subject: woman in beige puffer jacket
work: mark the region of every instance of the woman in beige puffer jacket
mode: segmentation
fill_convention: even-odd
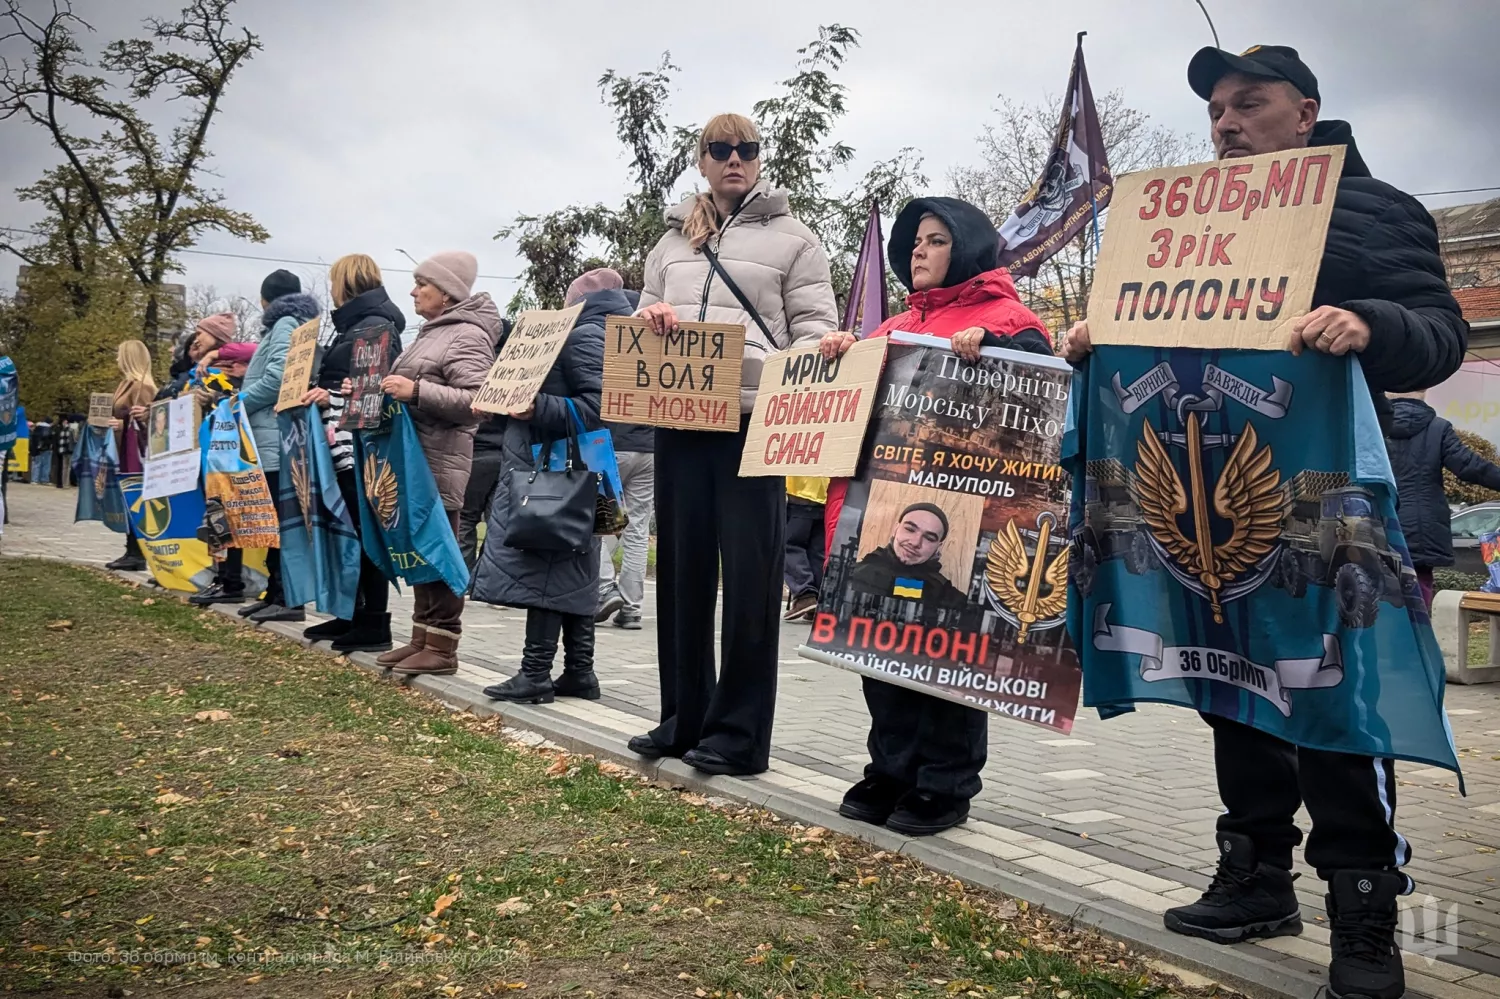
[[[767,770],[775,703],[786,513],[784,479],[774,477],[739,478],[738,471],[750,416],[766,356],[799,341],[813,341],[837,327],[837,315],[827,256],[813,231],[790,215],[787,195],[760,180],[759,133],[752,121],[737,115],[721,115],[709,121],[698,141],[699,168],[711,189],[666,212],[668,230],[648,257],[639,313],[659,335],[675,329],[679,321],[731,323],[745,326],[740,429],[734,433],[657,428],[655,461],[658,538],[658,612],[662,721],[652,732],[630,739],[631,749],[647,757],[677,756],[706,774],[752,774]],[[714,619],[721,563],[725,601],[722,636],[724,663],[716,681]],[[706,243],[754,309],[748,312],[708,259]]]

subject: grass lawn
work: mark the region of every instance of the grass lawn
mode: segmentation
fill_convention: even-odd
[[[0,988],[24,994],[155,997],[384,996],[664,997],[1041,996],[1070,999],[1177,994],[1124,947],[852,840],[641,783],[622,768],[509,742],[494,723],[456,714],[356,667],[90,571],[38,561],[0,561],[0,900]]]

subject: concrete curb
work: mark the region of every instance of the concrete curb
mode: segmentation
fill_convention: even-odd
[[[547,708],[490,701],[476,684],[458,676],[410,678],[392,675],[376,664],[374,654],[356,653],[347,657],[351,662],[378,675],[399,680],[456,710],[503,719],[509,727],[537,734],[564,749],[630,767],[649,781],[771,811],[780,817],[829,829],[892,852],[899,852],[968,883],[994,890],[1125,942],[1136,951],[1165,963],[1167,974],[1184,970],[1257,999],[1323,999],[1325,970],[1303,961],[1273,960],[1262,956],[1255,947],[1218,945],[1167,931],[1158,915],[1114,900],[1090,899],[1007,868],[971,849],[963,854],[938,838],[905,838],[886,829],[845,819],[828,805],[756,780],[707,776],[675,759],[646,760],[627,750],[624,739]],[[255,626],[334,658],[332,649],[309,642],[300,634],[307,624],[274,623]],[[214,605],[210,608],[233,620],[248,624],[231,605]],[[114,573],[133,582],[147,582],[146,574]],[[1408,997],[1438,997],[1409,989]]]

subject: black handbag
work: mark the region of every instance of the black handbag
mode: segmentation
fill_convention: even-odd
[[[568,459],[562,471],[547,471],[550,442],[541,448],[532,469],[511,471],[509,481],[509,510],[504,542],[507,547],[530,551],[586,553],[590,550],[594,533],[601,474],[587,469],[582,459],[576,438],[568,436]]]

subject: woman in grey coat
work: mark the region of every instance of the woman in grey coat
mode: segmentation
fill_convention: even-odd
[[[532,446],[573,437],[579,432],[567,405],[570,400],[587,429],[599,429],[605,317],[632,312],[616,275],[613,288],[583,293],[592,272],[569,287],[570,305],[582,300],[584,307],[528,413],[511,419],[505,429],[501,470],[488,513],[486,542],[478,562],[471,596],[483,602],[525,608],[528,613],[521,671],[513,678],[483,690],[493,699],[535,704],[552,702],[557,695],[597,699],[601,696],[593,666],[595,617],[598,606],[599,548],[597,539],[582,553],[523,551],[503,544],[509,507],[511,472],[533,468]],[[555,683],[551,675],[560,635],[564,649],[564,671]]]

